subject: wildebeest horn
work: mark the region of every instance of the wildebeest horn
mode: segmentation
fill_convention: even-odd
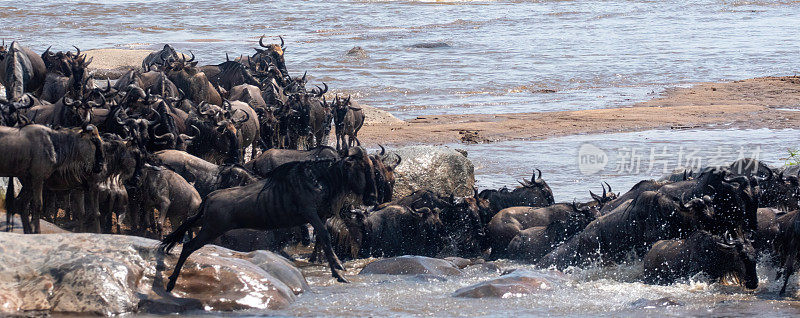
[[[148,120],[149,125],[153,125],[161,121],[162,118],[160,113],[156,111],[152,111],[153,114],[155,115],[156,119],[151,121],[152,120]]]
[[[195,60],[195,56],[191,50],[189,51],[191,55],[191,59],[190,59],[187,61],[185,62],[193,62]]]
[[[727,182],[735,182],[741,184],[749,184],[749,180],[746,177],[742,176],[736,176],[734,177],[728,177],[724,178],[724,181]]]
[[[229,62],[230,61],[228,53],[227,52],[225,53],[226,57],[226,61]]]
[[[385,155],[385,148],[381,145],[379,143],[379,146],[381,150],[382,151],[378,154],[381,156]]]
[[[51,46],[50,46],[46,49],[47,50],[43,52],[41,56],[44,59],[48,54],[49,53],[50,53]],[[3,39],[3,45],[1,46],[4,46],[4,41]]]
[[[328,86],[327,85],[325,82],[323,82],[324,90],[322,89],[318,86],[316,86],[319,90],[318,97],[320,97],[324,95],[328,90]]]
[[[75,48],[77,52],[76,51],[76,56],[80,56],[80,52],[81,52],[79,48],[78,47],[73,45],[74,49]]]
[[[240,120],[233,120],[234,123],[239,124],[237,123],[242,123],[247,122],[250,118],[250,116],[248,112],[244,111],[242,111],[245,115],[246,116],[242,119]],[[237,110],[238,112],[238,109]]]
[[[301,80],[304,82],[306,81],[307,71],[307,69],[304,73],[304,74]]]
[[[280,47],[283,49],[285,48],[284,43],[284,38],[283,40],[282,36],[279,35],[279,38],[281,41]]]
[[[266,35],[262,35],[259,40],[259,45],[262,47],[267,48],[269,47],[263,44],[263,39],[265,36]]]
[[[606,182],[604,182],[607,187],[608,187],[608,191],[609,193],[613,193],[613,192],[610,185]]]
[[[397,157],[397,161],[394,166],[396,167],[397,166],[402,162],[402,157],[398,154],[395,153],[395,154]]]
[[[118,124],[120,125],[124,125],[124,121],[120,118],[120,113],[124,110],[120,107],[116,109],[113,114],[113,117]]]
[[[605,199],[607,195],[606,189],[605,186],[604,187],[602,183],[601,186],[603,189],[602,198]]]

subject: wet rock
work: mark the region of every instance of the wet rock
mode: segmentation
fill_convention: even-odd
[[[442,195],[468,196],[473,194],[474,179],[474,167],[470,160],[457,150],[449,147],[421,145],[404,147],[391,151],[401,156],[402,162],[395,170],[396,183],[394,190],[394,197],[400,198],[420,189],[429,189]]]
[[[451,47],[448,43],[444,42],[422,42],[424,43],[419,43],[411,45],[412,48],[449,48]]]
[[[452,263],[460,269],[462,269],[473,264],[471,260],[459,257],[447,257],[443,259],[449,261]]]
[[[492,262],[489,262],[485,263],[477,264],[469,266],[464,269],[466,271],[484,273],[502,273],[503,271],[501,267],[496,264]]]
[[[557,275],[553,275],[546,272],[537,272],[525,270],[513,270],[508,273],[496,278],[470,286],[462,288],[454,292],[453,297],[476,298],[508,298],[525,296],[525,295],[548,292],[556,288],[557,284],[561,284],[563,279]]]
[[[17,313],[23,311],[37,311],[62,314],[90,314],[111,315],[142,312],[161,313],[180,312],[188,310],[217,310],[272,309],[285,307],[308,287],[301,273],[284,259],[265,251],[245,254],[210,245],[194,253],[188,260],[171,295],[164,290],[167,277],[173,270],[177,255],[161,255],[155,251],[158,241],[135,237],[117,235],[71,234],[25,235],[0,233],[0,313]]]
[[[660,308],[676,306],[684,306],[685,304],[684,302],[672,299],[668,297],[665,297],[653,300],[641,298],[631,303],[630,306],[633,308]]]
[[[450,276],[461,275],[462,271],[451,262],[446,260],[420,256],[409,256],[407,255],[380,260],[367,264],[358,275],[373,274],[398,275],[431,275]]]
[[[23,229],[20,216],[16,214],[9,225],[6,221],[6,212],[0,212],[0,232],[9,232],[23,234]],[[69,231],[63,229],[53,224],[43,220],[40,220],[40,228],[41,234],[50,234],[69,233]]]
[[[439,275],[423,274],[419,274],[421,275],[415,275],[413,276],[413,280],[421,282],[444,282],[449,280],[446,277]]]
[[[346,56],[354,58],[365,58],[368,56],[366,50],[365,50],[359,46],[355,46],[346,53]]]

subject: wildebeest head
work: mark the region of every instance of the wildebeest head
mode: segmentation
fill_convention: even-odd
[[[439,215],[441,211],[438,207],[432,210],[426,206],[418,209],[409,209],[420,226],[418,229],[420,230],[419,236],[425,240],[425,245],[420,247],[422,251],[421,255],[434,256],[447,244],[450,238],[446,231],[445,227]]]
[[[232,164],[228,165],[220,166],[220,171],[218,176],[219,182],[219,188],[228,188],[245,185],[255,182],[257,179],[255,176],[243,167],[237,164]]]
[[[600,210],[607,203],[617,198],[617,194],[613,193],[612,189],[608,183],[605,183],[605,185],[600,185],[604,188],[601,196],[596,195],[591,191],[589,191],[590,195],[597,203],[597,209]],[[609,188],[606,191],[606,185]]]
[[[160,67],[167,66],[175,61],[179,58],[178,54],[173,47],[166,43],[161,50],[151,53],[144,59],[142,63],[142,67],[145,71],[149,71],[153,66]]]
[[[786,176],[781,171],[772,183],[772,188],[769,194],[771,194],[776,202],[777,207],[782,210],[789,211],[800,209],[800,181],[797,176],[790,175]],[[768,192],[762,187],[763,191],[759,191],[763,193],[760,199],[764,199]]]
[[[733,239],[726,235],[721,238],[718,236],[714,236],[704,231],[698,231],[691,236],[688,240],[696,240],[700,242],[692,244],[700,249],[694,252],[704,256],[705,262],[710,275],[718,277],[732,276],[744,284],[747,289],[754,289],[758,287],[758,277],[756,272],[757,254],[754,248],[749,242],[741,238]]]
[[[29,119],[19,111],[21,110],[30,108],[34,106],[35,100],[33,96],[27,95],[27,102],[7,102],[4,97],[0,97],[0,126],[17,127],[21,127],[31,123]]]
[[[392,160],[385,155],[385,148],[381,146],[381,152],[377,155],[371,155],[370,158],[372,160],[375,170],[375,176],[377,184],[378,198],[378,203],[390,202],[392,200],[393,190],[395,183],[394,169],[401,163],[402,159],[399,155],[395,155],[397,160]]]
[[[341,160],[342,171],[343,177],[346,181],[350,189],[357,194],[361,195],[363,203],[367,205],[375,205],[377,202],[377,192],[374,167],[371,160],[368,155],[367,151],[360,147],[354,147],[346,150],[346,157]]]
[[[283,75],[288,74],[285,63],[284,56],[285,47],[284,44],[284,40],[280,36],[281,44],[279,45],[273,44],[265,45],[263,42],[264,35],[259,40],[259,44],[261,48],[255,48],[256,54],[251,58],[255,64],[267,64],[265,65],[273,64],[280,70]]]
[[[554,199],[552,191],[548,184],[542,179],[542,172],[537,168],[534,172],[530,181],[526,180],[519,181],[521,187],[516,190],[522,189],[526,192],[530,193],[532,198],[534,196],[539,198],[543,198],[548,206],[554,204]],[[538,177],[536,176],[536,172],[538,172]]]
[[[99,132],[95,126],[90,124],[86,124],[80,131],[80,136],[82,139],[90,141],[94,147],[94,161],[92,169],[92,173],[100,173],[106,169],[105,153],[103,143],[103,139],[100,137]]]

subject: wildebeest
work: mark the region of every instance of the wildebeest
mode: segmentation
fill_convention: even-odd
[[[668,195],[658,192],[646,191],[639,194],[629,206],[619,207],[613,211],[593,221],[582,231],[543,257],[538,264],[544,267],[554,266],[560,269],[570,266],[585,265],[599,259],[612,262],[620,261],[632,249],[641,258],[652,244],[659,240],[683,238],[698,230],[707,229],[713,221],[714,209],[711,198],[707,196],[693,199],[686,203]]]
[[[389,205],[367,214],[360,210],[343,211],[342,216],[329,219],[326,226],[332,236],[332,243],[343,258],[350,259],[361,257],[389,257],[405,255],[418,255],[434,257],[445,247],[448,237],[441,220],[439,218],[439,209],[433,210],[427,207],[416,209],[407,206]]]
[[[777,217],[776,221],[778,233],[773,243],[774,251],[777,255],[780,266],[776,279],[780,279],[782,275],[784,279],[780,293],[782,297],[785,293],[790,276],[796,271],[797,267],[796,263],[800,249],[800,211],[796,210]]]
[[[750,232],[755,231],[757,224],[758,194],[758,181],[755,177],[751,178],[744,176],[730,176],[726,169],[709,168],[705,170],[696,179],[671,183],[661,186],[657,191],[678,198],[699,198],[706,195],[711,196],[714,200],[713,204],[716,211],[713,227],[709,229],[712,233],[719,235],[728,232],[738,235],[744,231]]]
[[[187,145],[186,150],[189,153],[210,162],[217,164],[241,164],[242,160],[242,155],[240,139],[240,135],[237,131],[235,120],[226,119],[224,117],[217,120],[215,116],[209,119],[204,119],[195,116],[188,119],[185,124],[195,128],[197,132],[192,141]],[[241,120],[250,118],[241,118]]]
[[[524,180],[519,182],[521,186],[516,188],[512,192],[506,188],[498,190],[483,190],[478,195],[480,198],[488,200],[492,211],[496,213],[505,208],[522,206],[541,207],[552,205],[554,202],[552,191],[545,181],[541,178],[542,174],[540,170],[536,169],[533,174],[530,181]],[[536,170],[539,174],[538,178],[536,175]]]
[[[351,105],[351,101],[349,96],[345,99],[341,99],[337,96],[334,100],[332,105],[334,116],[334,121],[336,129],[337,149],[350,146],[356,145],[360,146],[360,142],[357,137],[358,132],[364,124],[365,117],[362,108]]]
[[[750,243],[741,239],[730,241],[702,230],[695,232],[686,239],[661,240],[655,243],[644,258],[644,281],[651,284],[670,284],[681,278],[688,278],[703,271],[712,279],[721,279],[730,274],[743,281],[745,288],[754,289],[758,287],[758,277],[756,272],[757,254]]]
[[[269,149],[263,152],[254,159],[244,164],[245,168],[259,176],[264,177],[270,174],[271,171],[281,165],[292,162],[339,158],[339,155],[335,149],[327,146],[320,146],[315,148],[307,150],[281,149]]]
[[[586,220],[585,224],[594,220],[599,215],[599,211],[605,203],[613,198],[613,192],[609,198],[604,186],[603,197],[597,196],[591,193],[594,201],[584,204],[578,207],[576,203],[561,203],[539,208],[526,206],[521,206],[506,208],[497,213],[487,225],[487,233],[492,250],[492,258],[508,257],[507,248],[512,239],[525,229],[542,226],[546,227],[556,222],[571,220],[578,222]]]
[[[153,66],[159,67],[163,67],[169,65],[180,58],[178,54],[174,48],[168,44],[165,44],[161,50],[150,53],[142,62],[142,68],[145,72],[150,71]]]
[[[204,200],[197,214],[188,219],[162,241],[161,249],[167,252],[183,239],[185,233],[200,221],[201,229],[195,237],[184,245],[174,271],[167,285],[168,292],[173,289],[181,268],[190,254],[230,230],[241,228],[265,230],[298,226],[309,222],[316,233],[318,243],[322,246],[333,276],[343,282],[347,282],[337,270],[343,268],[332,249],[330,237],[323,221],[340,211],[348,195],[359,195],[365,204],[370,205],[376,203],[376,192],[373,167],[366,151],[361,148],[351,148],[345,157],[338,159],[329,159],[291,163],[283,165],[275,169],[263,180],[249,185],[215,191]]]
[[[196,189],[179,175],[171,170],[149,165],[145,165],[138,183],[132,183],[127,186],[130,199],[130,206],[129,211],[132,229],[137,230],[144,230],[143,224],[149,223],[148,217],[153,215],[153,209],[158,209],[159,217],[153,225],[153,230],[159,238],[164,233],[165,221],[168,217],[173,229],[190,215],[194,215],[202,200]]]
[[[200,196],[204,198],[210,193],[216,190],[238,186],[246,185],[257,181],[254,175],[242,167],[237,165],[216,165],[187,153],[182,151],[174,150],[165,150],[154,153],[154,156],[160,164],[177,173],[187,181],[193,184]]]
[[[729,167],[730,175],[739,176],[755,177],[758,178],[759,198],[759,207],[773,207],[788,211],[800,209],[800,181],[797,175],[787,175],[783,171],[775,172],[765,164],[759,160],[748,158],[744,158],[733,162]]]
[[[545,226],[539,226],[533,227],[520,231],[509,243],[506,249],[508,258],[523,260],[531,263],[535,263],[542,257],[554,249],[554,248],[585,228],[588,224],[596,218],[596,214],[590,211],[591,207],[579,207],[577,203],[573,203],[573,212],[563,219],[557,219]]]
[[[219,92],[213,86],[205,74],[197,69],[194,61],[194,54],[191,59],[187,60],[184,58],[170,64],[165,68],[165,72],[170,80],[175,84],[177,88],[183,91],[188,99],[197,104],[205,101],[211,104],[221,106],[222,104],[222,99]]]
[[[0,147],[5,153],[0,158],[0,176],[7,177],[17,177],[22,185],[19,196],[12,205],[12,212],[21,214],[24,233],[38,233],[43,204],[42,199],[44,183],[55,174],[77,178],[86,173],[100,173],[104,168],[105,163],[101,138],[94,127],[90,125],[78,130],[55,130],[39,125],[30,125],[19,128],[0,127]]]
[[[648,191],[657,191],[660,187],[669,182],[663,182],[651,180],[644,180],[635,184],[630,190],[625,193],[621,195],[617,195],[617,198],[609,202],[602,207],[600,211],[603,216],[626,202],[634,199],[643,192]]]
[[[391,161],[386,156],[384,147],[380,145],[381,149],[381,153],[374,155],[370,155],[370,158],[373,162],[376,174],[376,182],[378,193],[378,203],[390,202],[393,197],[393,193],[395,182],[395,178],[394,171],[398,165],[402,162],[402,158],[398,155],[395,156],[397,160]]]
[[[41,57],[29,49],[18,44],[15,40],[7,49],[0,60],[0,83],[4,86],[6,93],[6,99],[13,102],[19,100],[27,92],[33,92],[37,97],[44,83],[46,72],[46,68]]]
[[[65,58],[60,61],[62,64],[59,72],[51,72],[47,74],[41,95],[41,99],[51,103],[54,103],[64,96],[69,96],[76,99],[82,98],[95,86],[88,73],[87,68],[94,58],[86,59],[86,55],[80,55],[80,51],[76,46],[77,52],[73,57],[70,53],[66,54],[70,58]]]

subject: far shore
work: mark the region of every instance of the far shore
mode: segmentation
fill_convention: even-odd
[[[413,144],[448,144],[464,142],[492,142],[516,140],[534,140],[568,135],[639,131],[652,129],[729,128],[747,129],[768,128],[775,129],[794,128],[800,120],[800,76],[781,76],[777,77],[765,77],[718,83],[700,83],[688,88],[669,89],[659,97],[625,107],[572,111],[538,112],[506,114],[436,115],[420,116],[412,120],[402,121],[377,108],[368,107],[366,123],[359,133],[359,140],[366,146],[373,147],[379,144],[397,146]],[[112,76],[131,67],[138,67],[149,51],[141,50],[102,49],[86,51],[95,58],[92,64],[96,74]]]

